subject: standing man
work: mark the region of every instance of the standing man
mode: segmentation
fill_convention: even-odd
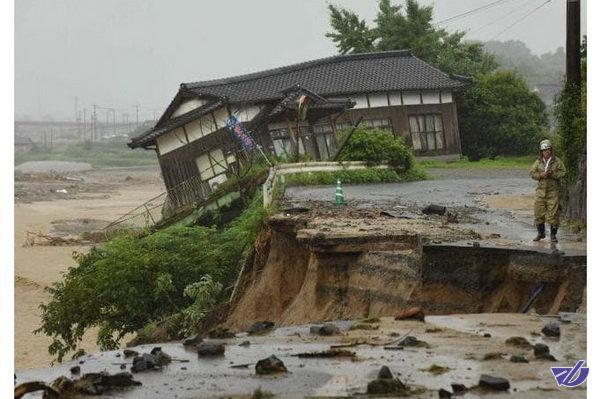
[[[554,155],[550,140],[543,140],[540,144],[540,155],[533,165],[529,172],[531,177],[538,182],[535,195],[534,212],[535,223],[537,227],[538,233],[533,241],[538,241],[546,237],[545,230],[545,223],[550,224],[551,238],[551,242],[556,243],[557,239],[556,235],[559,226],[560,218],[559,196],[560,192],[561,180],[565,174],[565,167],[561,160]]]

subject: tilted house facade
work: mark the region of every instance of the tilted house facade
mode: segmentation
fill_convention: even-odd
[[[455,93],[468,85],[468,79],[446,74],[405,51],[384,52],[335,56],[245,75],[222,79],[181,84],[177,94],[155,127],[132,139],[128,146],[156,149],[166,186],[170,189],[192,178],[200,181],[204,191],[208,192],[226,179],[245,157],[240,145],[230,136],[225,125],[232,114],[247,127],[264,150],[276,155],[307,154],[318,160],[327,160],[334,154],[338,143],[336,133],[339,129],[354,125],[359,119],[368,126],[389,129],[396,135],[404,137],[407,144],[412,146],[417,156],[459,156],[461,151],[455,99]],[[309,106],[305,116],[298,118],[298,102],[307,98]]]

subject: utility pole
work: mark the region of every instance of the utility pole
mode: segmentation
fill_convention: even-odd
[[[136,107],[136,128],[139,127],[139,104],[136,104],[135,109]]]
[[[113,134],[116,135],[116,111],[113,107],[112,111],[113,117]]]
[[[96,135],[97,123],[97,116],[96,111],[97,105],[93,103],[92,125],[91,138],[91,140],[93,143]]]
[[[86,133],[86,118],[87,108],[84,107],[83,112],[83,130],[82,141],[85,141]]]
[[[566,75],[567,83],[576,89],[577,96],[580,92],[581,82],[581,61],[580,26],[580,0],[567,0],[567,29],[566,52]]]

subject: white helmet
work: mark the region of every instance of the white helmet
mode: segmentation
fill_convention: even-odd
[[[540,142],[540,150],[552,149],[552,145],[550,141],[551,140],[546,139]]]

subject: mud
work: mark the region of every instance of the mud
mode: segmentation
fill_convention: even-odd
[[[342,397],[361,396],[365,393],[368,382],[376,378],[381,366],[387,365],[397,379],[410,386],[416,399],[437,397],[437,391],[442,388],[451,391],[451,384],[476,385],[481,373],[507,378],[511,385],[511,398],[586,398],[585,387],[566,390],[558,389],[549,369],[551,365],[571,365],[573,360],[585,355],[585,316],[579,315],[567,324],[561,324],[563,335],[560,340],[550,340],[530,333],[540,331],[547,319],[539,316],[516,314],[482,314],[472,315],[427,316],[425,322],[413,321],[396,321],[391,318],[382,318],[377,324],[380,328],[370,331],[348,330],[355,321],[339,321],[335,324],[343,331],[338,336],[320,337],[309,334],[310,324],[280,328],[265,336],[250,336],[240,332],[235,339],[206,341],[225,344],[225,356],[214,358],[202,358],[179,343],[162,344],[162,350],[175,360],[160,371],[135,374],[135,379],[143,382],[141,386],[115,393],[113,397],[130,398],[145,397],[149,398],[170,397],[184,398],[249,396],[259,387],[282,397]],[[61,375],[69,375],[69,369],[80,361],[81,373],[104,370],[110,373],[119,372],[122,363],[128,371],[133,360],[117,357],[118,350],[83,357],[50,369],[27,370],[17,374],[17,382],[37,380],[48,382]],[[558,362],[535,360],[532,350],[524,350],[505,344],[506,337],[514,335],[524,336],[532,343],[545,343]],[[257,361],[273,354],[283,361],[288,372],[274,376],[261,376],[256,374],[254,367]],[[385,350],[386,343],[400,340],[390,335],[407,333],[427,342],[428,348],[405,348],[401,350]],[[356,356],[303,358],[297,354],[329,351],[332,346],[358,342],[367,342],[347,349]],[[531,363],[516,364],[509,361],[511,355],[524,355]],[[487,352],[497,352],[501,355],[495,360],[481,360]],[[433,366],[448,368],[446,372],[438,374],[429,372]],[[133,348],[141,353],[151,351],[152,345]],[[464,398],[475,398],[481,396],[468,393]],[[249,341],[251,345],[239,346],[243,341]],[[483,337],[484,333],[492,334],[490,338]],[[233,367],[237,365],[250,365],[247,367]]]
[[[28,232],[66,238],[87,236],[133,208],[162,192],[164,188],[157,167],[104,169],[80,172],[42,173],[15,176],[15,184],[32,193],[42,192],[38,201],[34,194],[28,197],[31,201],[15,200],[14,238],[15,268],[14,284],[15,344],[14,366],[18,370],[28,367],[48,366],[54,357],[47,352],[51,339],[41,334],[32,334],[40,325],[40,304],[49,301],[49,295],[44,289],[61,278],[62,274],[75,263],[72,257],[74,251],[84,252],[89,250],[89,245],[49,246],[45,245],[27,246]],[[73,181],[63,180],[67,177],[83,179],[75,182],[84,188],[85,192],[73,194],[72,198],[57,198],[45,189],[46,183],[58,188]],[[96,343],[96,329],[85,334],[82,346],[88,353],[99,349]]]

